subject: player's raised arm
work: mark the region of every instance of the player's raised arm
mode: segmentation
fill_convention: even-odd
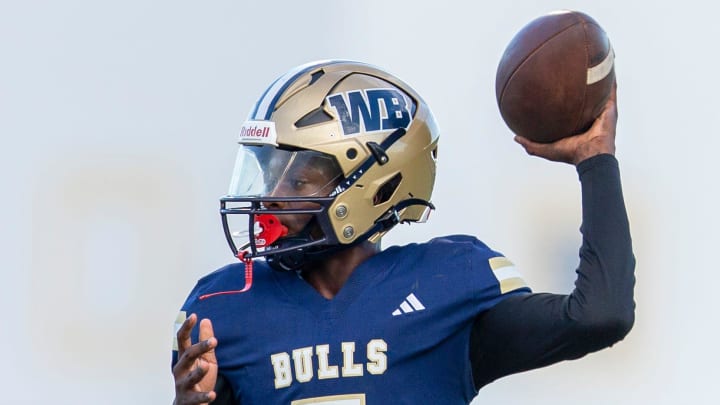
[[[578,358],[586,354],[609,346],[620,340],[629,332],[634,320],[634,305],[633,296],[635,260],[632,251],[628,220],[624,204],[617,161],[613,155],[617,112],[615,90],[603,112],[588,132],[547,144],[538,144],[523,138],[516,139],[529,154],[555,161],[569,162],[576,165],[582,187],[583,220],[581,229],[583,238],[575,288],[569,295],[545,294],[531,294],[509,297],[477,318],[471,338],[471,358],[475,383],[478,388],[502,376],[551,364],[563,360]]]

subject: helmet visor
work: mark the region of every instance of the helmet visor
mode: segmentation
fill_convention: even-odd
[[[314,151],[302,150],[296,151],[282,150],[270,145],[245,145],[241,144],[238,152],[228,193],[229,196],[240,197],[323,197],[328,195],[342,178],[342,173],[333,156]]]

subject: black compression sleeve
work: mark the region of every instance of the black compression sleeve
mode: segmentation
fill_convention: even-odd
[[[582,189],[582,203],[583,213],[581,230],[583,238],[575,288],[569,295],[540,293],[509,297],[491,309],[479,315],[474,324],[470,344],[470,354],[475,384],[477,389],[498,378],[514,373],[541,367],[563,360],[579,358],[586,354],[609,346],[622,339],[629,331],[634,321],[634,305],[633,297],[635,260],[633,256],[628,221],[623,199],[617,160],[611,155],[603,154],[583,161],[577,167]]]

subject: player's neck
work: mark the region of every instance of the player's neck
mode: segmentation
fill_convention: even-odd
[[[345,284],[352,273],[362,262],[379,252],[380,248],[380,243],[375,243],[366,242],[349,249],[341,251],[319,263],[310,271],[304,274],[305,280],[323,296],[328,299],[332,299],[340,290]]]

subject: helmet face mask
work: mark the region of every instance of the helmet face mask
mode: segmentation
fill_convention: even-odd
[[[260,225],[257,220],[258,216],[273,214],[286,230],[286,236],[305,248],[319,244],[334,243],[323,236],[333,232],[324,232],[323,228],[330,230],[324,214],[332,201],[328,196],[340,181],[342,176],[340,169],[332,156],[319,152],[307,150],[298,150],[290,151],[277,148],[271,145],[246,145],[240,144],[230,186],[227,196],[221,198],[221,212],[228,240],[234,253],[238,252],[243,243],[251,249],[251,257],[282,253],[281,248],[271,244],[267,245],[264,239],[256,236],[266,230],[267,223]],[[243,217],[237,218],[238,215],[249,215],[247,222]],[[252,240],[247,229],[254,229]]]
[[[277,267],[287,270],[298,269],[306,263],[369,240],[375,242],[397,222],[420,222],[426,220],[434,181],[438,133],[432,114],[422,99],[405,83],[378,68],[357,62],[339,61],[324,61],[301,66],[292,70],[274,82],[257,102],[240,134],[240,146],[228,195],[221,199],[221,212],[227,239],[234,253],[238,254],[238,244],[245,242],[251,248],[246,257],[266,256],[271,265],[284,255],[293,255],[291,262]],[[257,243],[257,216],[272,213],[287,228],[287,235],[267,245]],[[241,227],[254,232],[241,231],[229,223],[236,214],[248,215]]]

